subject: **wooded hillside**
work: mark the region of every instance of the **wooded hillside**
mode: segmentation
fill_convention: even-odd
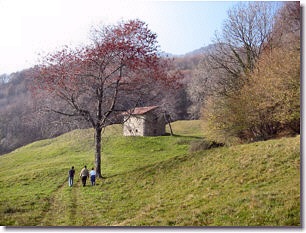
[[[0,154],[6,153],[14,149],[39,139],[51,138],[74,129],[88,127],[88,125],[73,122],[66,119],[59,115],[53,113],[40,111],[38,113],[35,106],[36,102],[29,90],[30,83],[28,79],[31,69],[29,70],[25,70],[8,75],[1,75],[0,90]],[[168,106],[172,106],[168,109],[171,116],[172,120],[183,119],[188,119],[190,118],[187,110],[191,103],[188,99],[186,92],[186,82],[183,81],[182,87],[177,90],[177,94],[167,99]],[[191,79],[191,74],[193,70],[200,61],[202,57],[198,54],[187,54],[189,55],[172,58],[174,59],[175,68],[181,70],[185,76],[187,81]]]

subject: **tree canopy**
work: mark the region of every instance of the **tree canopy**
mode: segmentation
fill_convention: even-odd
[[[202,66],[202,79],[206,82],[205,90],[211,90],[202,94],[206,96],[202,104],[202,111],[205,131],[213,140],[229,141],[229,139],[248,140],[259,140],[266,139],[280,135],[299,133],[300,127],[300,9],[299,2],[285,2],[278,12],[274,10],[273,3],[267,2],[237,4],[238,5],[228,12],[228,18],[225,22],[222,32],[217,38],[216,49]]]

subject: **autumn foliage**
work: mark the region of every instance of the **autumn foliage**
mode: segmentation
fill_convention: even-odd
[[[275,16],[273,26],[263,42],[262,49],[252,67],[248,72],[240,73],[236,76],[235,82],[231,82],[231,73],[224,72],[222,78],[218,78],[218,71],[213,71],[216,77],[215,86],[220,89],[215,89],[214,93],[206,98],[202,111],[205,130],[206,134],[214,140],[229,143],[240,141],[245,141],[264,140],[280,136],[300,134],[300,10],[299,2],[288,2],[283,5]],[[252,8],[245,7],[243,11],[247,14],[252,14]],[[250,30],[248,35],[243,35],[249,37],[254,36],[254,32]],[[216,59],[223,60],[220,56]]]

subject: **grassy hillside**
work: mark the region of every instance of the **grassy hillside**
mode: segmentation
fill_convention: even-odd
[[[67,174],[70,167],[74,165],[78,173],[85,163],[90,168],[93,164],[93,132],[89,130],[78,130],[50,140],[39,141],[21,148],[9,154],[0,157],[0,224],[18,226],[30,225],[47,226],[300,226],[300,137],[282,139],[224,148],[219,148],[193,153],[189,152],[190,143],[201,139],[200,126],[198,121],[183,121],[172,124],[176,136],[152,137],[121,137],[121,126],[112,126],[105,131],[102,165],[102,173],[106,178],[97,181],[97,186],[81,187],[78,175],[73,188],[68,187]]]

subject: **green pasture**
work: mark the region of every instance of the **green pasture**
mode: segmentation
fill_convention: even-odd
[[[0,224],[7,226],[301,226],[300,211],[300,137],[285,138],[248,144],[191,152],[190,148],[193,143],[204,140],[201,133],[200,121],[179,121],[172,124],[175,136],[147,137],[123,137],[121,125],[113,125],[105,130],[103,139],[102,160],[102,173],[104,178],[97,180],[97,185],[82,187],[78,175],[82,167],[86,164],[90,169],[94,164],[94,153],[93,130],[76,130],[53,139],[38,141],[20,148],[0,157]],[[75,186],[68,187],[67,177],[70,166],[76,167]]]

